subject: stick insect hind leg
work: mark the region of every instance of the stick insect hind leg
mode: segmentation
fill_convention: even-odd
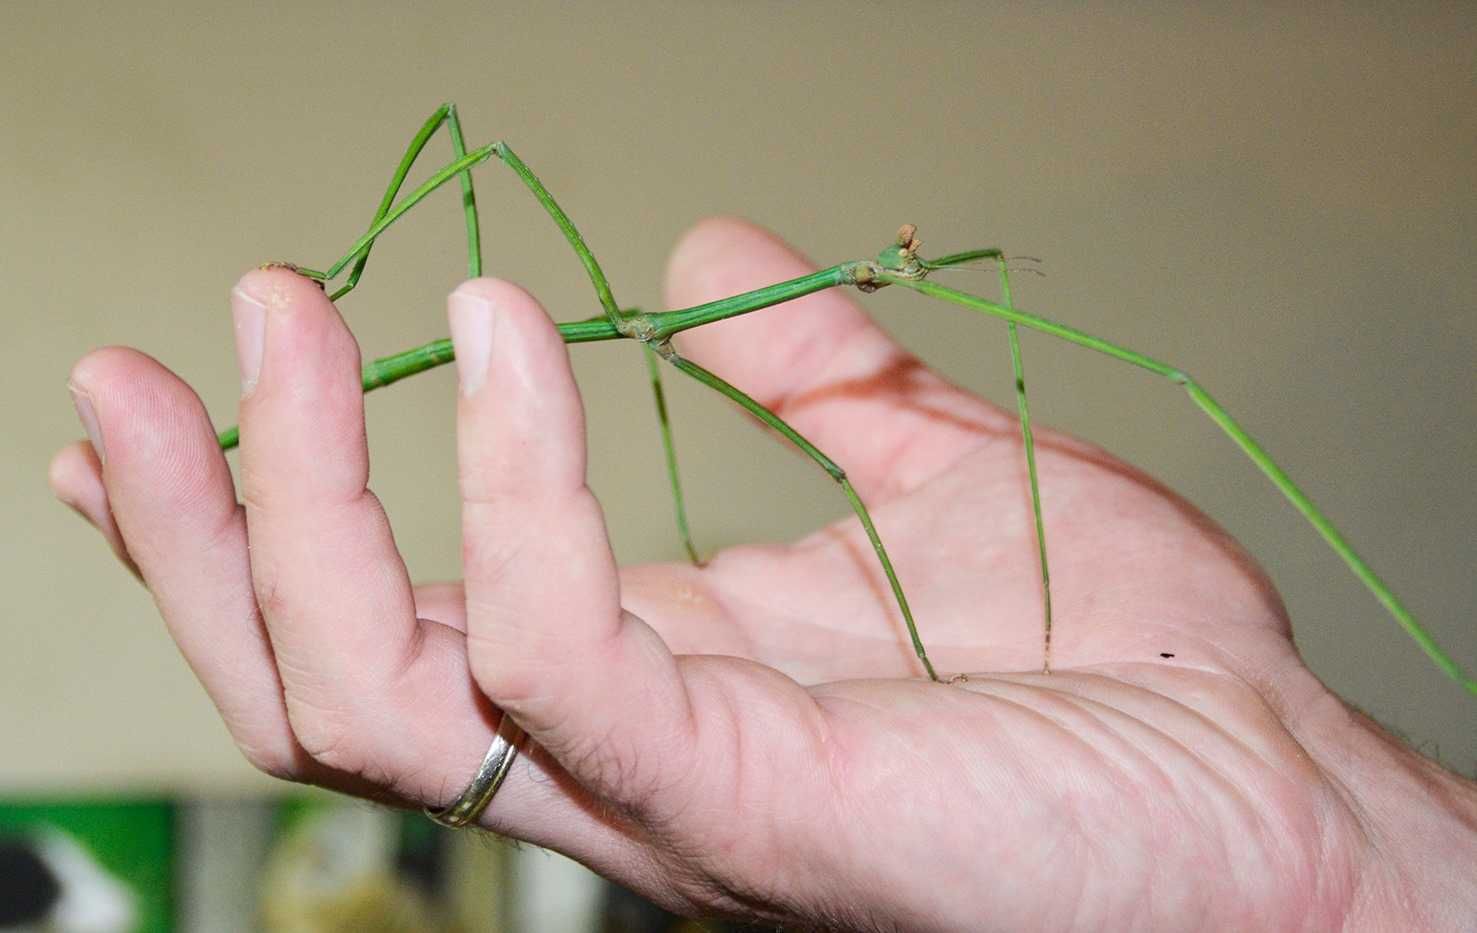
[[[360,280],[377,237],[397,218],[442,182],[427,184],[407,199],[408,204],[397,207],[394,201],[411,169],[436,131],[443,123],[447,124],[456,163],[463,163],[455,174],[460,184],[466,228],[469,277],[480,276],[482,267],[479,221],[470,169],[483,159],[469,160],[460,121],[454,104],[447,102],[430,115],[409,143],[373,216],[368,233],[357,242],[353,250],[325,273],[290,263],[268,264],[286,266],[326,286],[352,259],[353,265],[343,285],[329,294],[330,300],[336,301],[354,290]],[[447,174],[445,169],[437,177]]]
[[[410,169],[424,149],[430,138],[443,123],[447,125],[454,157],[460,159],[467,155],[461,123],[454,103],[448,102],[440,106],[426,121],[413,138],[396,169],[371,221],[371,229],[389,213]],[[480,277],[482,266],[479,221],[470,169],[458,173],[466,226],[468,277]],[[330,295],[331,300],[336,301],[353,290],[360,280],[372,246],[372,242],[356,259],[344,284]]]
[[[454,102],[441,105],[428,117],[409,143],[372,218],[369,234],[356,245],[356,249],[335,266],[335,274],[352,258],[353,264],[344,284],[330,294],[330,300],[336,301],[355,289],[363,273],[376,237],[409,206],[395,211],[395,217],[389,216],[395,206],[394,199],[401,189],[408,174],[432,137],[443,123],[447,124],[455,162],[464,163],[460,171],[454,173],[460,183],[466,231],[469,278],[479,276],[482,268],[479,220],[470,168],[482,159],[469,159],[459,118]],[[239,441],[239,428],[233,426],[221,432],[218,440],[223,449],[233,448]],[[335,276],[284,262],[298,272],[323,284]],[[407,200],[414,204],[445,180],[425,184]],[[448,175],[444,169],[437,176]]]
[[[325,273],[294,266],[298,271],[325,284],[353,262],[345,283],[329,295],[335,301],[356,288],[376,239],[397,219],[455,174],[461,186],[467,240],[468,276],[474,278],[482,274],[479,218],[470,171],[473,166],[494,156],[510,168],[545,209],[587,271],[606,319],[624,336],[632,336],[628,316],[617,305],[604,272],[572,221],[538,178],[506,143],[498,141],[468,153],[455,104],[447,103],[438,108],[416,133],[397,167],[367,231],[344,256]],[[659,367],[648,350],[647,359],[679,534],[692,564],[701,563],[691,537]],[[442,123],[447,123],[455,159],[398,204],[394,201],[415,161]],[[234,446],[238,437],[235,429],[227,429],[219,438],[224,447]]]

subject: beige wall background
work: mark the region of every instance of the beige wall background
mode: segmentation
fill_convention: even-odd
[[[443,98],[459,102],[472,143],[507,138],[557,193],[601,257],[624,302],[657,306],[663,257],[679,230],[707,212],[739,212],[775,227],[825,263],[870,254],[906,220],[937,250],[994,244],[1047,259],[1047,278],[1020,281],[1017,302],[1192,370],[1300,480],[1468,669],[1477,668],[1474,496],[1477,333],[1477,16],[1468,5],[1276,5],[1230,13],[1219,4],[1009,8],[970,4],[246,4],[228,5],[8,3],[0,14],[0,312],[4,322],[0,566],[8,609],[0,619],[0,791],[182,788],[222,792],[266,785],[242,763],[142,591],[44,486],[49,453],[80,434],[64,386],[70,362],[95,345],[124,342],[147,350],[191,380],[222,424],[232,421],[237,390],[225,294],[240,271],[267,258],[326,265],[360,233],[408,136]],[[1247,461],[1167,383],[1035,334],[1024,335],[1037,413],[1161,476],[1246,542],[1282,588],[1311,667],[1348,698],[1463,772],[1477,770],[1477,703],[1441,677]],[[672,397],[696,531],[703,546],[794,535],[845,512],[824,478],[701,390],[674,383]],[[375,480],[417,578],[458,573],[450,373],[436,373],[371,400]],[[625,562],[678,557],[640,363],[632,347],[594,346],[574,350],[591,417],[594,480]],[[462,269],[455,201],[448,191],[383,239],[349,313],[368,354],[378,355],[443,334],[443,299]],[[594,310],[578,265],[514,180],[494,168],[480,175],[490,269],[529,285],[566,319]],[[1005,332],[993,323],[884,292],[868,304],[913,349],[956,380],[1009,403]]]

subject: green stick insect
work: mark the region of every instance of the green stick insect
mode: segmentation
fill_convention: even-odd
[[[921,256],[914,226],[902,226],[894,242],[872,258],[844,262],[793,279],[685,309],[651,313],[619,307],[601,267],[572,222],[538,178],[503,141],[468,151],[455,106],[447,103],[433,113],[414,136],[398,166],[366,232],[327,271],[291,267],[326,287],[347,271],[345,279],[329,296],[336,301],[357,287],[376,239],[433,191],[455,178],[460,184],[465,219],[469,278],[482,272],[479,221],[470,169],[494,158],[511,169],[547,212],[583,265],[603,311],[596,317],[557,325],[566,344],[631,338],[642,345],[654,393],[679,533],[690,560],[700,562],[689,528],[661,380],[661,361],[722,394],[794,444],[836,481],[863,527],[884,572],[918,658],[931,680],[940,680],[921,637],[901,583],[866,506],[851,485],[843,468],[777,415],[735,386],[675,352],[670,337],[685,330],[780,304],[826,289],[851,286],[868,293],[890,284],[1006,321],[1030,490],[1043,596],[1043,670],[1050,672],[1052,623],[1050,581],[1035,452],[1018,329],[1025,326],[1152,372],[1183,388],[1194,403],[1238,446],[1313,527],[1437,667],[1476,697],[1477,679],[1462,669],[1438,644],[1322,512],[1271,457],[1207,391],[1182,370],[1144,354],[1012,306],[1006,257],[1000,249],[974,249],[929,260]],[[452,341],[441,339],[365,364],[362,386],[368,392],[454,360]],[[1002,300],[997,302],[927,280],[936,270],[989,260],[996,264]],[[401,200],[396,200],[416,159],[443,124],[447,127],[455,158]],[[222,449],[235,447],[240,436],[234,426],[218,436]]]

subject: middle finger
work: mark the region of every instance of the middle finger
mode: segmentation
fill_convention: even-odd
[[[251,565],[256,594],[271,636],[294,728],[305,748],[315,756],[339,747],[369,703],[383,697],[415,659],[420,643],[411,586],[380,502],[369,488],[358,346],[318,284],[285,269],[263,269],[245,275],[231,296],[243,385],[241,409],[241,475],[251,547]]]

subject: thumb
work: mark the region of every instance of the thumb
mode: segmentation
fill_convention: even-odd
[[[480,687],[573,776],[597,794],[625,807],[640,808],[638,796],[660,782],[662,774],[687,771],[681,758],[692,755],[692,714],[676,660],[654,630],[621,608],[618,576],[600,507],[586,483],[586,445],[583,410],[562,338],[539,304],[523,290],[499,280],[481,279],[465,283],[450,297],[449,312],[461,383],[458,424],[469,664]]]
[[[676,340],[683,354],[738,386],[791,425],[843,466],[864,498],[875,504],[919,487],[992,434],[1015,431],[1013,423],[992,406],[946,381],[901,346],[846,295],[833,288],[778,306],[685,331]],[[812,272],[816,266],[767,230],[734,218],[712,218],[684,234],[668,263],[666,293],[671,308],[712,301]]]

